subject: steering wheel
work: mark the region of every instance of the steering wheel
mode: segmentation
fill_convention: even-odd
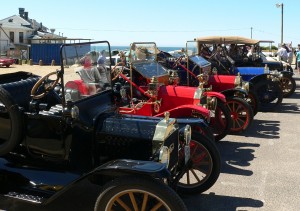
[[[57,72],[55,71],[56,72],[52,72],[46,75],[37,81],[35,85],[33,87],[31,91],[31,97],[34,99],[40,99],[44,97],[49,91],[53,90],[58,83],[60,78],[59,77]],[[45,90],[40,94],[36,94],[37,91],[40,86],[42,86],[43,83],[43,85]],[[48,80],[51,75],[56,75],[57,77],[55,81],[49,82]]]
[[[111,73],[114,74],[114,78],[113,76],[112,81],[116,80],[123,71],[125,66],[125,63],[121,61],[121,62],[118,63],[112,68]],[[121,70],[120,68],[119,66],[121,66]]]

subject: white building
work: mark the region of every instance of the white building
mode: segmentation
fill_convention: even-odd
[[[48,28],[44,26],[40,23],[33,19],[29,19],[28,14],[24,8],[19,8],[19,15],[14,15],[1,20],[0,21],[0,49],[1,55],[6,55],[11,56],[17,58],[27,59],[29,50],[30,44],[35,43],[49,43],[53,42],[46,39],[53,39],[64,38],[54,34],[55,29],[51,29],[48,33]]]

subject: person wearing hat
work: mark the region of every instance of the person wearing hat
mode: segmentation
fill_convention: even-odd
[[[104,87],[104,85],[109,83],[108,80],[107,76],[108,72],[107,74],[106,63],[106,54],[105,50],[102,50],[100,54],[99,52],[99,56],[97,60],[97,68],[101,77],[101,87]]]
[[[283,61],[287,62],[287,60],[288,56],[287,51],[285,47],[285,45],[283,42],[280,48],[279,48],[277,52],[277,56],[279,60],[279,61]]]
[[[299,75],[300,73],[300,47],[298,44],[298,50],[296,54],[296,63],[298,70]]]
[[[287,45],[285,47],[287,51],[287,61],[290,66],[291,66],[293,58],[293,55],[292,42]]]

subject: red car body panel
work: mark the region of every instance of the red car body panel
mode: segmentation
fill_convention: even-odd
[[[213,90],[217,92],[221,92],[225,90],[234,89],[235,87],[235,82],[236,76],[228,75],[210,75],[209,77],[208,84],[209,86],[212,85]]]

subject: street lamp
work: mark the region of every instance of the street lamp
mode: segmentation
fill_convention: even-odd
[[[283,7],[284,7],[283,3],[279,4],[277,2],[276,7],[279,8],[281,7],[281,45],[283,42]]]

